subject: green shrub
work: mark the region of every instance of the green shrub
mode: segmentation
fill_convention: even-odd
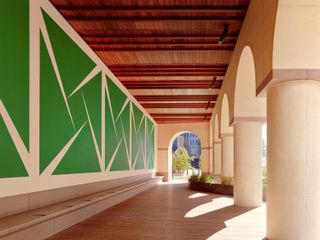
[[[185,170],[189,169],[191,167],[190,162],[191,159],[187,151],[184,147],[179,147],[175,152],[173,156],[173,167],[174,171],[180,173],[184,171]]]
[[[221,180],[221,184],[228,185],[233,185],[233,177],[222,177]]]
[[[267,178],[263,178],[262,182],[263,186],[263,188],[267,188]]]
[[[216,184],[220,183],[220,181],[219,177],[212,175],[206,174],[202,174],[199,179],[200,182],[212,184]]]
[[[193,173],[190,177],[189,180],[189,182],[199,182],[199,176],[198,175]]]

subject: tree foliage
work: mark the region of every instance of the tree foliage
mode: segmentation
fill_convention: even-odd
[[[185,170],[189,169],[191,167],[190,165],[190,161],[191,159],[186,148],[180,146],[175,152],[173,156],[173,167],[174,171],[180,173]]]

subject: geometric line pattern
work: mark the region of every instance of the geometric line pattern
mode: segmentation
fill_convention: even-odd
[[[31,126],[35,126],[25,119],[26,113],[33,115],[28,109],[36,109],[35,116],[39,116],[39,157],[39,175],[46,176],[64,174],[118,171],[125,171],[150,168],[153,164],[154,152],[154,125],[118,86],[115,82],[106,75],[104,69],[95,63],[77,43],[56,22],[44,9],[39,10],[38,35],[40,61],[39,72],[39,89],[31,90],[39,92],[39,108],[29,107],[31,101],[23,100],[27,107],[17,113],[17,109],[12,109],[13,104],[6,104],[10,101],[0,90],[0,124],[4,133],[0,137],[0,143],[7,141],[12,146],[9,158],[14,159],[20,163],[21,169],[10,175],[0,174],[0,177],[12,177],[27,176],[33,171],[35,162],[31,159],[28,150],[32,146],[28,146]],[[14,89],[17,82],[22,80],[16,77],[9,83],[13,85],[9,89]],[[25,79],[29,79],[29,72],[21,71]],[[29,43],[23,37],[15,42],[25,41],[30,49]],[[29,12],[29,4],[25,4],[24,12]],[[30,53],[28,52],[24,59],[29,61]],[[16,3],[5,0],[8,6]],[[27,124],[28,128],[21,130],[21,126]],[[33,96],[25,95],[28,99]],[[73,54],[68,54],[69,49]],[[14,26],[19,29],[20,25]],[[1,162],[0,167],[5,165]],[[0,82],[0,87],[4,82]],[[8,89],[6,85],[4,89]]]

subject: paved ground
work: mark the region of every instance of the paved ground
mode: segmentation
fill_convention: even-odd
[[[204,239],[227,240],[262,240],[265,236],[265,217],[266,213],[265,205],[256,209],[235,207],[232,198],[224,196],[212,194],[207,194],[189,190],[187,189],[187,185],[183,180],[179,180],[172,184],[161,184],[154,188],[109,209],[65,231],[50,238],[52,240],[84,240],[95,239],[99,240],[110,239],[142,239],[146,240],[151,239],[193,240]]]

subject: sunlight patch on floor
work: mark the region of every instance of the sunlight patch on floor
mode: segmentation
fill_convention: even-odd
[[[208,196],[208,194],[202,193],[196,193],[191,195],[188,197],[192,199],[206,196]]]
[[[222,197],[214,199],[208,203],[202,204],[192,209],[188,212],[186,213],[184,217],[186,218],[190,218],[197,217],[201,215],[209,213],[226,207],[233,205],[233,198]]]
[[[213,240],[223,240],[221,239],[236,240],[242,239],[249,240],[259,240],[263,239],[266,235],[266,206],[264,203],[262,206],[254,209],[236,217],[225,221],[226,228],[225,228],[209,237],[208,239]]]

